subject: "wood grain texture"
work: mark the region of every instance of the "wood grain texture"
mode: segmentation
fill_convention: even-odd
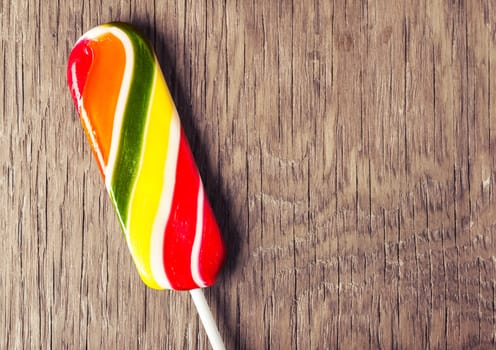
[[[229,257],[217,284],[205,292],[228,349],[433,348],[496,348],[496,101],[496,0],[420,1],[223,1],[84,1],[0,0],[0,146],[2,206],[0,212],[0,348],[177,349],[209,349],[208,341],[187,293],[151,291],[139,280],[65,84],[66,59],[73,44],[84,31],[104,22],[119,20],[133,23],[143,30],[155,46],[226,242]]]

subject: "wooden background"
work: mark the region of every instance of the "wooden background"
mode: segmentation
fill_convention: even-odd
[[[66,61],[71,48],[78,37],[93,26],[112,20],[128,21],[140,27],[153,42],[174,97],[228,248],[228,259],[216,285],[205,292],[228,349],[433,348],[496,348],[496,78],[496,0],[420,1],[285,1],[193,1],[92,1],[0,0],[0,147],[2,204],[0,210],[0,349],[54,348],[123,349],[209,349],[209,344],[188,293],[147,290],[137,274],[71,100],[65,78]]]

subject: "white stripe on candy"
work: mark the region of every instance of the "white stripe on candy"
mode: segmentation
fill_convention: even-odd
[[[120,132],[124,115],[127,100],[130,88],[134,63],[134,52],[132,44],[126,33],[119,28],[103,25],[94,28],[85,33],[78,41],[78,42],[85,39],[95,40],[99,37],[108,33],[110,33],[117,37],[122,43],[124,47],[126,60],[124,73],[115,110],[110,149],[107,164],[103,169],[105,178],[105,182],[107,189],[111,194],[111,182],[115,163],[119,146],[120,136]]]
[[[130,88],[134,63],[134,53],[132,44],[126,33],[119,29],[114,27],[112,27],[107,30],[119,39],[120,39],[124,47],[126,55],[126,61],[123,79],[117,102],[114,118],[111,145],[107,165],[105,169],[105,180],[106,186],[109,191],[111,190],[111,182],[120,141],[120,133],[124,116],[124,114]]]
[[[200,275],[199,266],[199,261],[200,249],[202,240],[203,226],[203,215],[204,199],[204,195],[203,186],[200,179],[198,194],[197,205],[197,210],[196,225],[195,236],[191,254],[191,271],[192,277],[196,284],[200,287],[205,287],[206,285]]]
[[[150,260],[152,273],[156,282],[164,289],[172,289],[168,278],[165,272],[163,253],[164,240],[165,236],[164,233],[169,218],[174,192],[177,162],[178,158],[180,139],[180,132],[181,128],[178,114],[176,110],[174,109],[170,124],[169,137],[166,162],[164,172],[164,178],[158,211],[153,227],[150,243]]]
[[[102,167],[103,170],[104,165],[105,167],[101,151],[98,143],[93,132],[91,131],[92,127],[90,122],[86,111],[84,107],[84,103],[81,102],[80,105],[79,112],[80,110],[80,115],[87,131],[87,134],[90,139],[99,163]]]

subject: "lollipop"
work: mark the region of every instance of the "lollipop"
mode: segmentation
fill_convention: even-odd
[[[187,141],[181,126],[178,114],[153,50],[145,38],[129,25],[121,23],[110,23],[91,29],[79,39],[70,54],[67,73],[69,87],[85,131],[116,212],[138,272],[145,284],[155,289],[189,290],[214,348],[224,347],[201,289],[214,283],[224,257],[224,249],[220,233]]]

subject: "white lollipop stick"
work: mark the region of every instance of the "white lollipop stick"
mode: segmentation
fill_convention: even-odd
[[[204,327],[205,330],[210,341],[211,345],[214,350],[225,350],[225,346],[221,337],[214,319],[212,315],[209,307],[203,293],[201,289],[192,289],[190,293]]]

